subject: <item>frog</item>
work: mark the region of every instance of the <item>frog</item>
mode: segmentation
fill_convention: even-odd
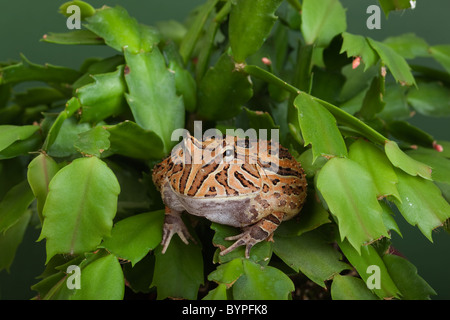
[[[277,141],[227,135],[206,137],[199,139],[187,133],[180,143],[175,146],[167,157],[153,167],[152,179],[163,200],[165,211],[161,245],[163,254],[165,253],[173,236],[177,234],[185,244],[195,240],[191,235],[183,221],[181,214],[185,212],[191,215],[202,217],[212,222],[239,228],[241,233],[224,239],[228,241],[234,241],[228,248],[220,246],[220,255],[225,255],[241,246],[245,246],[245,257],[249,259],[251,247],[264,240],[273,241],[273,233],[282,222],[293,218],[300,212],[306,200],[307,188],[306,175],[300,163]]]

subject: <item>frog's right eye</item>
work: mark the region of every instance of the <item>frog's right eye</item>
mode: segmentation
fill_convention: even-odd
[[[224,157],[228,157],[233,156],[233,150],[229,149],[225,151],[223,155]]]

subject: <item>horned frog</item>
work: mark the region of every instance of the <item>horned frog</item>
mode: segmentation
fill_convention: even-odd
[[[188,134],[181,142],[173,148],[171,154],[154,167],[152,176],[154,184],[160,192],[165,206],[165,216],[162,243],[162,253],[165,253],[173,235],[177,233],[184,243],[188,244],[189,239],[194,240],[181,219],[181,213],[185,211],[193,215],[203,217],[213,222],[241,228],[243,233],[224,239],[235,241],[232,245],[220,252],[222,256],[245,244],[245,255],[248,259],[250,250],[255,244],[264,240],[271,240],[273,233],[282,221],[290,219],[299,213],[305,201],[307,184],[305,175],[301,166],[284,147],[272,141],[243,138],[232,136],[213,136],[202,140]]]

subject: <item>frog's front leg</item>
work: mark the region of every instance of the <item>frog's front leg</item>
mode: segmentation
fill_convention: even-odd
[[[246,228],[244,232],[235,236],[225,238],[225,240],[236,240],[231,246],[224,250],[220,252],[220,255],[224,255],[232,251],[238,247],[244,245],[246,246],[245,253],[245,257],[249,259],[249,253],[251,248],[256,244],[262,241],[270,238],[283,219],[284,213],[282,212],[274,212],[264,218],[255,224],[250,226]]]
[[[161,245],[163,246],[162,253],[164,254],[166,251],[174,234],[178,234],[181,240],[186,244],[188,244],[188,238],[195,242],[194,238],[190,234],[188,230],[181,217],[181,212],[173,210],[166,206],[165,211],[165,216],[163,230],[163,235]]]

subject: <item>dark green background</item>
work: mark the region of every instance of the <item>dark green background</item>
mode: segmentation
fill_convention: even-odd
[[[58,7],[65,1],[45,0],[34,1],[26,0],[0,0],[0,61],[19,60],[21,52],[34,63],[47,63],[78,68],[84,59],[93,56],[106,57],[115,53],[107,47],[87,46],[63,46],[44,43],[39,41],[46,32],[67,32],[65,17],[57,13]],[[374,0],[340,0],[347,9],[348,32],[365,35],[380,40],[405,33],[412,32],[425,39],[430,45],[443,44],[450,44],[450,0],[418,0],[415,10],[392,13],[387,20],[382,14],[381,30],[367,30],[366,21],[369,16],[365,9],[372,4],[379,4]],[[437,299],[450,299],[450,235],[441,230],[434,232],[433,237],[434,243],[430,243],[419,231],[406,223],[403,218],[397,217],[403,238],[393,234],[394,246],[417,267],[419,273],[438,293]],[[0,272],[0,299],[30,299],[34,293],[29,287],[39,280],[34,279],[43,271],[45,260],[45,247],[43,242],[35,243],[40,231],[29,228],[23,243],[19,248],[9,275],[6,271]],[[182,21],[191,9],[205,1],[201,0],[131,0],[125,1],[113,0],[89,1],[95,8],[106,4],[110,6],[121,4],[140,22],[151,25],[157,21],[173,19]],[[415,115],[411,122],[429,132],[437,139],[450,140],[450,118],[427,118]],[[416,62],[437,66],[430,60],[422,60]]]

